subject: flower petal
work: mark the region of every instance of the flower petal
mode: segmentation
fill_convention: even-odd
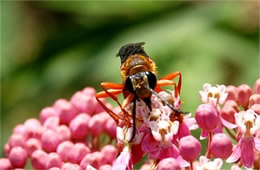
[[[239,142],[235,147],[233,151],[233,152],[226,161],[227,163],[231,163],[235,162],[240,158],[241,154],[241,148],[240,147],[241,143],[241,139]]]
[[[230,129],[233,129],[237,127],[238,126],[227,121],[220,116],[221,121],[224,126]]]
[[[200,137],[200,140],[202,140],[206,138],[207,136],[208,138],[208,133],[209,135],[208,131],[207,131],[203,129],[202,130]]]
[[[126,151],[122,151],[124,152],[121,152],[117,159],[115,161],[112,167],[112,170],[124,170],[128,168],[131,169],[131,166],[129,166],[130,162],[130,157],[131,159],[130,152]]]
[[[260,151],[260,138],[254,138],[255,148],[256,150]]]
[[[251,168],[253,166],[254,160],[254,142],[253,138],[242,138],[241,145],[241,160],[244,166],[248,168]]]
[[[154,139],[150,133],[146,134],[143,140],[142,145],[142,150],[145,152],[151,152],[157,149],[158,142],[155,140]]]

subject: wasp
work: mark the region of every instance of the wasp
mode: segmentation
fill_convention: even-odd
[[[121,64],[120,71],[122,78],[122,82],[121,84],[110,82],[102,82],[101,87],[104,91],[100,92],[96,94],[96,98],[99,103],[104,109],[115,121],[118,125],[120,119],[124,120],[126,127],[133,127],[133,133],[130,142],[134,139],[136,131],[136,100],[143,100],[151,111],[151,95],[153,94],[157,96],[166,105],[172,109],[174,113],[181,113],[181,111],[176,108],[171,104],[167,101],[158,95],[158,92],[162,91],[161,86],[173,85],[175,88],[175,94],[176,98],[180,93],[182,79],[181,72],[174,72],[165,76],[158,80],[157,79],[157,70],[155,62],[150,58],[144,50],[143,45],[146,43],[141,42],[139,43],[133,43],[122,46],[119,51],[117,55],[121,60]],[[125,116],[121,117],[110,109],[102,102],[101,98],[106,98],[108,97],[112,98],[120,107],[124,115]],[[133,102],[132,115],[130,115],[125,109],[127,105],[131,104]],[[123,92],[124,100],[122,104],[118,101],[117,95],[121,94]],[[177,77],[179,75],[178,84],[177,84],[172,80]],[[132,116],[132,124],[130,121],[130,116]]]

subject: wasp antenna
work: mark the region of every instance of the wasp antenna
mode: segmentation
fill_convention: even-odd
[[[160,96],[159,95],[159,94],[149,87],[145,87],[150,91],[151,91],[151,93],[155,95],[157,97],[166,105],[171,109],[174,111],[179,113],[183,111],[181,111],[179,110],[172,105],[167,102],[169,101],[167,101],[163,98]]]
[[[129,142],[129,143],[132,142],[135,137],[136,133],[136,102],[137,98],[135,93],[133,101],[133,112],[132,116],[133,120],[133,129],[132,136]]]

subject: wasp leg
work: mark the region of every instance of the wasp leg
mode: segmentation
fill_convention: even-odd
[[[162,91],[161,87],[164,86],[173,85],[174,87],[175,97],[177,97],[179,93],[179,91],[178,91],[176,83],[170,80],[159,80],[158,79],[157,84],[155,88],[155,91],[158,92]]]
[[[108,90],[110,91],[109,94],[111,95],[108,95],[106,91],[103,91],[96,94],[96,98],[98,102],[102,107],[114,120],[118,125],[119,123],[119,116],[106,106],[100,99],[101,98],[106,98],[111,96],[112,95],[117,95],[123,92],[121,91],[123,90],[118,91],[120,90],[114,91],[116,90],[111,91],[113,90]]]
[[[102,84],[101,82],[101,87],[104,91],[101,92],[96,95],[96,97],[98,101],[101,105],[109,114],[115,121],[118,125],[119,123],[119,116],[112,111],[103,104],[99,99],[100,98],[104,98],[111,97],[118,105],[121,109],[124,114],[124,117],[126,125],[128,126],[130,125],[130,121],[128,116],[128,112],[124,109],[126,108],[124,106],[123,108],[116,95],[118,95],[123,92],[124,85],[120,84],[118,84],[110,82],[103,82]],[[106,88],[112,88],[107,90]]]
[[[178,85],[177,84],[178,93],[180,93],[181,89],[182,81],[182,77],[181,72],[174,72],[172,73],[171,73],[161,78],[160,80],[172,80],[176,77],[179,76]]]

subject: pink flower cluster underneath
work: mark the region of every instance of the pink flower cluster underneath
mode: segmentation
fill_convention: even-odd
[[[54,104],[41,110],[39,120],[32,118],[15,127],[12,134],[4,147],[5,157],[0,159],[0,170],[11,169],[24,169],[30,162],[33,169],[70,170],[91,170],[95,169],[104,170],[116,170],[133,169],[133,165],[144,159],[146,154],[148,159],[144,160],[141,170],[154,169],[165,170],[186,168],[198,170],[205,169],[221,169],[224,160],[229,163],[233,163],[232,170],[238,170],[243,166],[256,169],[260,168],[260,78],[252,89],[247,85],[242,85],[238,87],[221,85],[213,86],[206,84],[200,94],[202,104],[195,110],[195,118],[191,118],[191,114],[178,113],[165,104],[161,99],[166,101],[176,108],[181,110],[181,103],[180,96],[173,91],[168,92],[162,91],[157,94],[161,97],[152,94],[151,100],[152,106],[151,111],[142,100],[137,100],[136,113],[136,136],[132,142],[133,126],[126,126],[123,118],[118,126],[97,102],[95,98],[96,92],[93,88],[88,87],[74,94],[69,101],[62,99],[57,100]],[[202,147],[200,141],[193,136],[190,131],[198,128],[202,128],[201,140],[207,139],[206,153],[201,153]],[[114,108],[103,99],[104,104],[120,116],[123,115],[120,108]],[[131,103],[126,109],[129,113],[130,124],[134,123],[131,116],[133,106]]]
[[[24,169],[27,163],[31,162],[31,166],[35,169],[51,169],[56,170],[60,169],[67,170],[78,170],[85,169],[89,165],[96,168],[103,169],[111,169],[112,164],[118,153],[116,147],[111,143],[116,136],[116,125],[113,119],[109,117],[107,113],[103,111],[103,109],[97,102],[95,98],[96,91],[92,88],[88,87],[81,91],[77,92],[71,97],[70,101],[63,99],[59,99],[51,106],[41,110],[39,120],[32,118],[28,119],[22,124],[17,125],[14,129],[12,134],[4,147],[6,158],[0,158],[0,170],[11,169]],[[113,107],[104,101],[111,109]],[[103,142],[104,138],[107,142]]]

